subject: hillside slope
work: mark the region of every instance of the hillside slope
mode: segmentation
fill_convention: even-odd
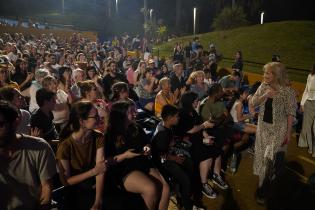
[[[305,82],[308,71],[315,62],[315,22],[311,21],[287,21],[283,22],[276,22],[250,26],[224,31],[220,31],[202,34],[197,34],[205,50],[208,50],[209,43],[214,43],[218,51],[226,58],[233,58],[236,50],[241,50],[243,53],[243,59],[246,60],[259,63],[265,63],[271,60],[271,56],[274,54],[279,54],[283,63],[290,67],[294,68],[305,69],[305,71],[301,70],[289,69],[290,79],[298,81]],[[176,42],[180,42],[184,45],[193,39],[193,36],[188,36],[186,37],[181,37],[162,45],[155,46],[156,50],[158,48],[161,56],[168,56],[172,54],[173,48]],[[245,63],[244,70],[254,72],[261,73],[262,65]],[[220,66],[231,67],[233,61],[225,59],[220,64]]]

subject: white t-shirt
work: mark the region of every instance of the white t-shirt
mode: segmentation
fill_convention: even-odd
[[[313,75],[309,74],[307,79],[307,83],[302,97],[301,104],[303,107],[305,103],[308,100],[315,100],[315,75]]]
[[[238,105],[241,103],[239,100],[236,100],[234,103],[232,108],[231,109],[230,113],[232,117],[234,122],[237,123],[238,121],[236,107]]]
[[[36,95],[37,89],[38,91],[41,87],[41,85],[36,81],[32,83],[30,87],[30,100],[29,109],[30,113],[32,113],[38,109],[39,107],[36,100]]]
[[[56,94],[56,103],[57,105],[64,104],[64,109],[56,111],[52,111],[53,113],[54,118],[53,122],[57,124],[63,123],[67,121],[68,121],[69,117],[69,107],[67,105],[68,98],[68,94],[64,91],[59,89]]]

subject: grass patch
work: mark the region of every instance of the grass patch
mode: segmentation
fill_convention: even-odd
[[[308,71],[315,62],[315,21],[286,21],[282,22],[276,22],[259,25],[250,26],[224,31],[219,31],[197,35],[199,38],[206,51],[210,43],[214,43],[216,46],[218,51],[223,54],[224,57],[233,58],[236,50],[241,50],[243,53],[243,59],[246,60],[259,63],[266,63],[270,61],[273,54],[279,54],[283,63],[287,64],[289,74],[291,79],[300,82],[305,82],[307,77]],[[193,39],[193,36],[184,36],[164,44],[155,46],[155,48],[158,48],[161,56],[171,56],[176,42],[179,42],[185,44]],[[262,72],[262,65],[251,64],[244,62],[244,70],[249,72],[260,73]],[[223,60],[220,66],[231,67],[233,61],[227,60]],[[291,68],[305,69],[301,70],[290,69]]]

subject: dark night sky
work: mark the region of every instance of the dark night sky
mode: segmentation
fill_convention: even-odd
[[[259,11],[265,11],[265,22],[279,21],[284,20],[315,20],[315,1],[311,0],[262,0],[263,3],[255,13],[251,15],[247,15],[250,22],[254,24],[260,21]],[[182,11],[182,25],[186,24],[187,26],[183,27],[183,31],[191,31],[192,25],[192,7],[197,6],[199,13],[198,12],[199,22],[199,32],[205,32],[210,30],[210,26],[215,16],[214,2],[223,2],[224,5],[231,5],[232,0],[181,0],[183,6]],[[37,12],[45,13],[45,11],[61,11],[61,0],[9,0],[11,1],[0,0],[0,14],[14,16],[18,15],[21,16],[24,10],[26,17],[28,12],[28,14],[34,14]],[[154,8],[154,14],[159,19],[163,19],[166,24],[172,27],[175,22],[175,10],[176,0],[147,0],[149,8]],[[143,7],[143,0],[119,0],[119,16],[123,19],[131,20],[139,22],[143,22],[143,17],[139,9]],[[89,13],[86,5],[92,5],[94,4],[105,5],[105,0],[64,0],[68,11],[76,13],[82,13],[82,8],[84,8],[85,12]],[[237,2],[249,2],[249,6],[254,0],[234,0]],[[105,10],[104,6],[96,6],[95,8],[101,12]],[[76,5],[85,4],[81,8]],[[91,15],[96,14],[90,11]],[[245,7],[245,12],[248,13],[248,12]]]

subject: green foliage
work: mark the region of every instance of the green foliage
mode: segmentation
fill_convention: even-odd
[[[157,34],[159,37],[163,37],[167,32],[167,27],[164,25],[160,25],[157,30]]]
[[[212,26],[215,30],[225,30],[235,28],[242,26],[248,25],[249,22],[246,20],[246,16],[242,8],[237,6],[236,6],[232,8],[226,6],[214,20]]]

